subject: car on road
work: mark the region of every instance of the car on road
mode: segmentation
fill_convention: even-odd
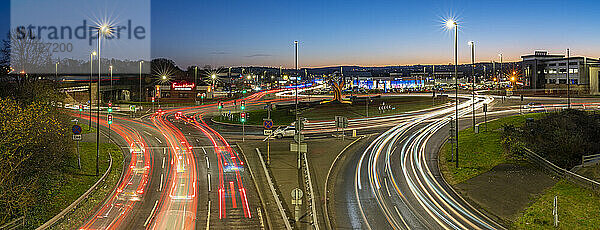
[[[524,106],[525,109],[543,108],[543,105],[541,103],[535,102],[531,102]]]
[[[288,126],[284,128],[279,128],[274,131],[273,130],[272,136],[277,137],[275,138],[280,139],[284,137],[293,137],[295,134],[296,130],[294,126]]]

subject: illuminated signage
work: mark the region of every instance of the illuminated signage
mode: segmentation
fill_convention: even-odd
[[[194,89],[195,85],[194,83],[178,82],[180,83],[174,82],[176,83],[172,83],[171,87],[173,90],[186,91],[192,91]]]

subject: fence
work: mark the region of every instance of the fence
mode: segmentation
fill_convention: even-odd
[[[545,159],[527,148],[524,148],[525,156],[545,170],[555,175],[566,179],[579,185],[590,189],[594,191],[595,193],[600,194],[600,183],[567,170],[559,167],[551,162]]]

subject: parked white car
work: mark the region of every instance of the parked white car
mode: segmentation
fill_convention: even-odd
[[[284,137],[292,137],[295,135],[296,131],[294,126],[288,126],[284,128],[279,128],[273,131],[273,132],[272,136],[277,137],[275,138],[280,139]]]

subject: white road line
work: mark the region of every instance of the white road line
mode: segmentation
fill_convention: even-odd
[[[209,174],[207,174],[208,180],[208,190],[210,193],[211,189],[211,175]]]
[[[156,200],[155,204],[150,214],[145,222],[144,226],[148,226],[147,225],[153,215],[154,212],[157,206],[158,202],[158,200]]]
[[[162,141],[157,137],[155,137],[156,140],[161,144],[162,144]]]
[[[203,148],[205,147],[201,147],[205,155],[207,155],[207,153],[205,149]]]
[[[206,158],[207,168],[210,169],[210,165],[209,160],[207,155]]]
[[[209,200],[208,203],[208,210],[207,219],[206,226],[206,230],[209,230],[210,226],[210,222],[211,206],[211,200]]]
[[[394,208],[399,217],[402,218],[402,216],[396,206],[394,204]]]
[[[144,130],[143,132],[147,134],[147,135],[154,136],[152,134]]]
[[[161,174],[161,179],[160,184],[159,191],[162,191],[163,181],[163,175],[165,174]]]
[[[163,157],[162,162],[162,167],[164,170],[165,162],[165,157]]]

